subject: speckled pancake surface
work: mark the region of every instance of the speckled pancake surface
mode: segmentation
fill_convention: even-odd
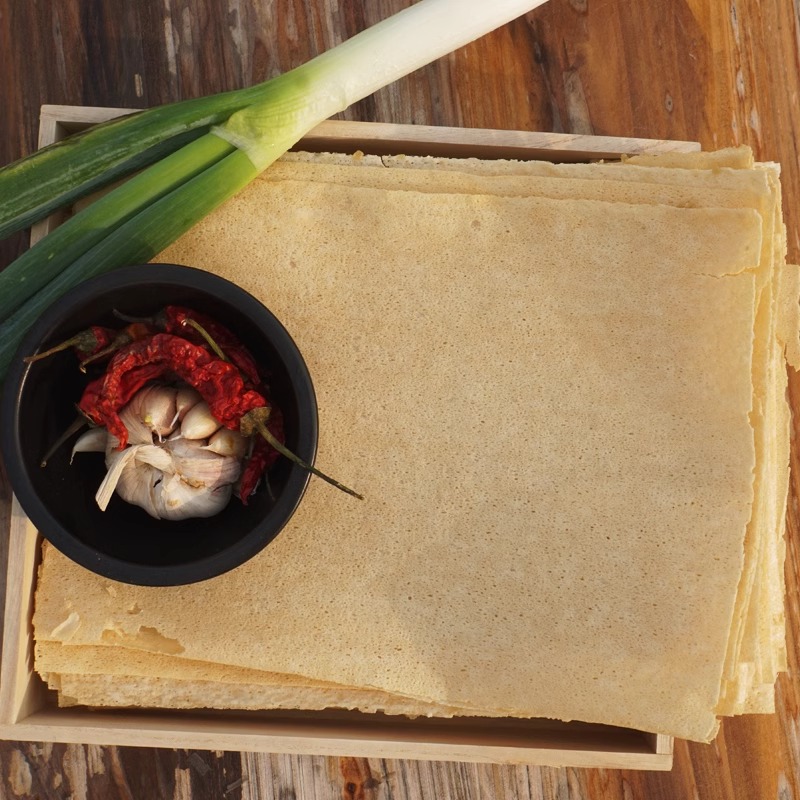
[[[745,545],[757,492],[771,492],[781,443],[753,431],[753,404],[769,396],[780,418],[776,371],[783,349],[774,345],[780,301],[768,293],[779,258],[765,237],[762,177],[719,187],[717,167],[708,195],[683,208],[631,198],[630,202],[489,192],[470,180],[468,188],[386,187],[280,175],[256,182],[161,255],[162,260],[192,264],[232,279],[262,299],[283,321],[307,358],[320,403],[321,438],[317,464],[367,495],[362,504],[315,480],[287,530],[260,556],[230,574],[198,586],[151,589],[109,584],[48,549],[42,567],[35,620],[37,640],[98,648],[159,648],[141,632],[151,629],[182,648],[172,654],[175,705],[195,696],[179,683],[180,663],[191,660],[265,672],[387,694],[403,712],[452,714],[454,709],[604,722],[706,740],[713,736],[726,671],[735,694],[738,652],[728,634],[762,619],[747,612],[752,595],[775,611],[777,590],[740,595],[745,563],[754,575],[774,574],[779,546]],[[152,698],[153,660],[127,681],[130,699],[140,678],[144,698]],[[694,172],[617,164],[616,173]],[[732,193],[751,199],[722,209],[708,204]],[[52,634],[71,612],[80,618],[66,636]],[[98,678],[85,696],[110,698],[107,686]]]

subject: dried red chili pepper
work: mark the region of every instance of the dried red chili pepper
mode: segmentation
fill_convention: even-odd
[[[152,329],[146,324],[137,322],[128,325],[122,330],[117,332],[113,332],[113,338],[109,341],[105,347],[98,349],[94,352],[89,354],[81,360],[79,367],[84,373],[89,364],[97,362],[114,353],[122,347],[129,343],[143,338],[153,333]]]
[[[128,385],[138,383],[137,376],[144,366],[150,367],[151,380],[169,371],[197,390],[209,406],[210,412],[223,426],[238,431],[241,418],[252,409],[269,407],[263,395],[247,387],[237,367],[212,355],[204,348],[171,334],[156,334],[132,343],[118,351],[109,364],[101,385],[89,384],[78,406],[95,423],[105,425],[120,441],[120,449],[127,444],[127,432],[117,413],[143,384],[139,384],[132,393]]]
[[[363,499],[363,496],[309,464],[305,462],[293,453],[279,440],[274,436],[267,426],[269,415],[269,409],[256,407],[252,409],[242,416],[240,420],[240,432],[246,436],[253,435],[257,432],[277,451],[309,472],[319,477],[339,489],[359,499]]]
[[[230,361],[234,363],[251,382],[256,386],[260,385],[262,379],[258,365],[255,359],[249,351],[230,330],[215,320],[200,312],[180,306],[168,306],[163,309],[164,328],[166,332],[182,336],[198,344],[204,344],[203,339],[194,331],[188,329],[184,321],[188,318],[194,320],[207,332]]]
[[[254,442],[253,450],[243,470],[239,492],[242,504],[247,505],[249,498],[255,490],[260,479],[278,458],[279,454],[264,438],[259,438]],[[283,420],[282,415],[279,410],[273,407],[273,412],[268,423],[268,428],[275,438],[282,442],[284,441]]]
[[[262,376],[257,362],[250,352],[230,330],[202,312],[176,305],[171,305],[165,307],[154,315],[146,318],[137,318],[115,312],[118,317],[129,322],[138,322],[146,324],[156,331],[177,335],[201,346],[206,343],[201,334],[186,325],[186,320],[191,319],[198,323],[209,335],[223,352],[228,360],[232,361],[256,387],[262,382]]]
[[[173,374],[197,390],[208,405],[211,414],[221,425],[249,436],[258,432],[272,448],[310,472],[353,496],[363,499],[360,495],[296,456],[283,443],[267,426],[272,410],[264,395],[249,386],[237,366],[210,353],[203,347],[178,336],[159,333],[134,342],[118,351],[109,364],[101,385],[95,382],[88,386],[78,406],[93,421],[106,427],[119,441],[119,450],[127,446],[128,432],[118,413],[144,383],[166,373]]]
[[[128,439],[128,431],[116,412],[122,409],[133,397],[136,393],[148,383],[160,377],[168,370],[163,364],[146,364],[132,368],[121,375],[114,389],[115,393],[113,403],[107,396],[106,375],[99,377],[87,385],[78,404],[78,410],[93,423],[104,427],[121,442],[118,449],[124,448]]]
[[[32,363],[67,349],[71,347],[79,359],[84,359],[93,355],[107,346],[116,333],[111,329],[99,326],[91,326],[76,335],[45,351],[24,358],[25,363]]]

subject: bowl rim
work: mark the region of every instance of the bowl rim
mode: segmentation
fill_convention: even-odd
[[[310,479],[309,472],[293,464],[282,492],[263,520],[244,536],[223,550],[186,563],[167,565],[150,565],[124,560],[96,550],[79,539],[55,518],[40,499],[24,463],[19,425],[20,402],[31,365],[24,363],[23,356],[31,353],[71,314],[99,295],[143,281],[142,269],[153,270],[146,280],[153,285],[184,285],[222,299],[258,325],[280,353],[298,400],[298,406],[307,410],[309,415],[301,430],[297,450],[313,466],[318,444],[318,409],[311,375],[298,347],[280,320],[259,300],[235,283],[208,271],[184,265],[152,262],[120,268],[87,280],[69,290],[46,309],[27,332],[16,351],[4,382],[0,412],[0,448],[11,486],[23,510],[42,536],[66,556],[91,571],[104,577],[131,584],[147,586],[178,586],[211,579],[243,564],[271,543],[285,526],[301,501]]]

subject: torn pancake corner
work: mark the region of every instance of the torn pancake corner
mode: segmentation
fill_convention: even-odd
[[[755,163],[747,147],[710,153],[632,157],[619,164],[565,164],[432,158],[289,154],[156,259],[199,267],[230,279],[264,301],[297,340],[314,380],[320,415],[319,465],[348,477],[378,502],[360,504],[314,480],[290,524],[266,550],[235,571],[198,585],[158,589],[115,584],[86,571],[46,545],[35,596],[35,664],[65,705],[229,709],[340,708],[410,716],[575,719],[709,742],[723,716],[774,710],[774,681],[786,665],[783,571],[789,452],[786,364],[800,366],[799,267],[787,265],[778,166]]]

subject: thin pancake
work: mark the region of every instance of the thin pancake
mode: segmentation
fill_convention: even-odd
[[[66,575],[81,623],[74,640],[97,644],[119,605],[138,603],[143,615],[112,622],[133,636],[142,624],[180,641],[186,655],[362,686],[379,678],[382,688],[439,703],[515,709],[516,714],[590,719],[705,739],[713,734],[715,703],[752,495],[751,362],[755,289],[762,223],[755,211],[678,209],[595,202],[443,195],[259,182],[165,254],[164,258],[206,265],[264,297],[298,340],[317,384],[323,432],[318,463],[364,489],[369,501],[359,505],[314,482],[292,524],[259,559],[207,585],[181,588],[181,604],[169,604],[170,591],[118,587],[115,603],[93,577],[69,569],[54,555],[45,561],[42,587],[50,574]],[[43,639],[63,620],[64,595],[41,592],[36,629]],[[237,600],[233,606],[212,601],[209,587]],[[210,633],[225,625],[225,646]]]

